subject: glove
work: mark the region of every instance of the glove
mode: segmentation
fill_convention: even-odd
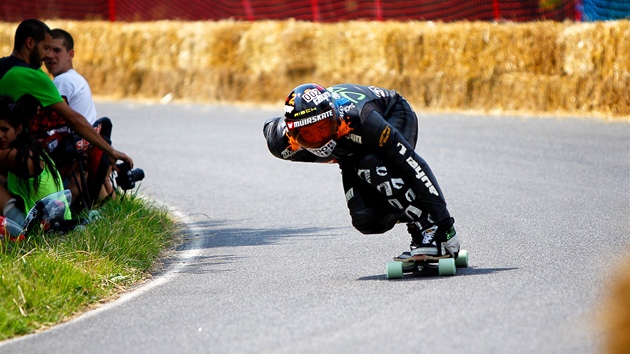
[[[276,130],[283,130],[284,128],[282,125],[282,117],[277,117],[269,119],[268,119],[264,122],[263,127],[263,135],[267,138],[272,137],[275,132],[273,131]],[[277,134],[284,135],[284,132],[280,133],[280,132]]]
[[[446,253],[450,254],[452,258],[457,258],[461,245],[458,235],[455,232],[452,228],[452,232],[447,232],[446,236],[448,240],[441,242],[442,254],[446,254]]]

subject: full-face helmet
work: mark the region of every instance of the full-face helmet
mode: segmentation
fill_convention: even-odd
[[[325,157],[329,156],[336,145],[335,139],[340,122],[331,93],[321,86],[316,84],[309,83],[298,86],[288,96],[285,103],[285,113],[284,118],[288,131],[289,137],[295,140],[300,146],[321,157]]]

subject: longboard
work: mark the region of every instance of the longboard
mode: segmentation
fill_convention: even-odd
[[[456,260],[449,255],[442,256],[422,255],[411,256],[410,252],[406,252],[401,255],[396,257],[391,261],[386,264],[386,275],[388,279],[398,279],[402,278],[404,273],[413,273],[434,272],[437,270],[438,275],[455,275],[458,267],[468,267],[468,252],[461,249]]]

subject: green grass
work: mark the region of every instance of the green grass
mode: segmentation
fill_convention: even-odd
[[[166,209],[157,206],[132,194],[107,203],[99,209],[102,216],[82,229],[65,234],[38,234],[18,243],[0,240],[0,340],[31,333],[63,321],[87,309],[92,305],[109,298],[147,276],[165,250],[172,245],[176,225],[169,217]]]

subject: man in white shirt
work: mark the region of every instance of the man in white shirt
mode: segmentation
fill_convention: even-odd
[[[52,43],[50,52],[46,55],[45,65],[49,73],[54,77],[53,82],[62,97],[66,99],[69,106],[76,111],[82,114],[92,126],[97,119],[97,114],[88,82],[73,68],[74,48],[74,41],[72,36],[67,31],[60,29],[52,29]],[[79,194],[78,181],[80,175],[75,169],[74,178],[68,177],[64,177],[64,184],[73,192],[73,204]],[[99,193],[98,200],[102,200],[108,197],[113,197],[113,187],[108,178],[106,178]],[[76,146],[85,146],[86,141],[80,141]],[[56,131],[68,130],[65,127]],[[89,178],[87,172],[83,178]],[[106,174],[109,175],[111,168]]]
[[[92,99],[92,94],[89,85],[83,76],[73,69],[74,47],[74,42],[73,38],[67,31],[60,29],[52,29],[53,38],[50,55],[48,55],[45,61],[45,65],[49,73],[54,77],[53,82],[57,88],[62,97],[66,98],[70,107],[84,116],[90,124],[93,124],[97,118],[96,109]]]

